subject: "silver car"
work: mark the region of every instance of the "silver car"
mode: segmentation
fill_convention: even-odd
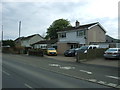
[[[107,49],[104,53],[104,57],[105,59],[110,58],[115,58],[120,59],[120,48],[111,48]]]

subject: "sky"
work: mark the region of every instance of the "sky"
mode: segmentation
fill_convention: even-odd
[[[1,27],[3,25],[3,40],[10,39],[14,40],[19,37],[19,29],[18,30],[19,25],[19,21],[21,21],[21,34],[20,36],[24,36],[24,37],[35,34],[40,34],[41,36],[45,36],[47,31],[47,29],[53,22],[54,21],[61,18],[66,19],[70,22],[72,26],[75,26],[75,22],[77,19],[80,23],[80,25],[88,24],[90,23],[99,22],[104,28],[107,32],[106,34],[109,35],[114,38],[118,38],[118,4],[119,0],[59,0],[61,1],[55,0],[3,0],[1,4],[0,2],[1,7],[0,8],[1,17],[0,19],[2,19],[0,23]]]

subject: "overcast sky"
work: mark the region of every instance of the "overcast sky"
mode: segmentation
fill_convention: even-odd
[[[2,21],[4,33],[4,39],[14,39],[18,38],[19,34],[18,33],[18,24],[20,20],[22,23],[21,32],[21,36],[26,36],[24,37],[34,34],[39,34],[43,36],[46,32],[48,27],[52,24],[53,21],[63,18],[64,19],[68,19],[73,27],[74,25],[75,27],[75,21],[77,20],[79,21],[81,25],[86,24],[97,22],[98,22],[104,27],[107,32],[107,34],[115,38],[118,38],[118,1],[120,0],[63,0],[57,1],[59,0],[43,0],[45,1],[39,0],[16,0],[4,0],[2,3],[2,11],[0,9],[0,11],[2,14]]]

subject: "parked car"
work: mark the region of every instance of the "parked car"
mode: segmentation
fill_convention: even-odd
[[[87,50],[90,49],[94,49],[99,48],[99,45],[88,45],[86,46],[81,46],[81,47],[76,49],[75,55],[77,55],[77,53],[87,53]]]
[[[120,59],[120,48],[111,48],[107,49],[104,53],[104,57],[105,59],[110,58],[115,58]]]
[[[65,56],[75,56],[75,51],[76,53],[75,49],[68,49],[70,50],[66,50],[64,53]]]
[[[48,48],[47,51],[47,55],[57,55],[57,52],[55,48]]]

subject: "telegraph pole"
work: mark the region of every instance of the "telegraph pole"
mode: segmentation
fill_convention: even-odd
[[[1,41],[3,41],[3,24],[2,27],[2,34]]]
[[[21,21],[19,21],[19,45],[21,48],[21,40],[20,36],[21,30]],[[20,47],[19,49],[19,55],[21,52]]]
[[[2,24],[2,29],[1,38],[1,42],[0,45],[1,43],[0,47],[2,47],[3,43],[3,26]]]
[[[21,21],[19,21],[19,37],[20,39],[21,29]]]

